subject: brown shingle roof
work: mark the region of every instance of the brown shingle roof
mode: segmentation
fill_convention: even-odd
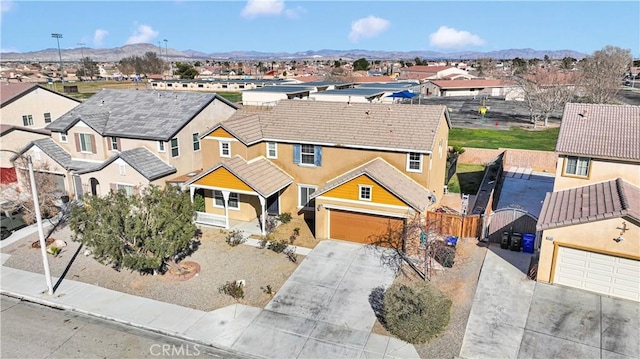
[[[281,100],[275,107],[267,111],[251,112],[255,117],[247,115],[248,110],[239,110],[220,125],[246,144],[252,144],[263,140],[294,143],[305,142],[339,147],[370,148],[407,152],[430,152],[433,148],[435,135],[439,128],[442,116],[446,116],[446,107],[442,105],[426,105],[420,106],[352,103],[291,100]]]
[[[583,155],[591,157],[620,159],[640,161],[640,106],[597,104],[590,104],[568,103],[565,107],[556,148],[556,153],[572,155]]]
[[[330,181],[316,191],[312,196],[313,199],[361,175],[366,175],[413,208],[421,212],[425,210],[433,202],[429,199],[433,196],[431,192],[401,172],[381,158],[377,158]]]
[[[0,84],[0,105],[4,106],[5,104],[10,102],[19,96],[37,86],[37,83],[11,83],[7,84]]]
[[[537,230],[543,230],[612,218],[616,218],[629,216],[637,221],[640,220],[640,188],[618,178],[618,179],[560,191],[546,194],[537,226]]]

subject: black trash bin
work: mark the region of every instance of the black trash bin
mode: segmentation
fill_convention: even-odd
[[[511,236],[510,250],[515,251],[521,251],[522,243],[522,234],[520,233],[514,232]]]
[[[500,247],[503,249],[509,249],[510,242],[509,237],[509,232],[503,232],[500,244]]]

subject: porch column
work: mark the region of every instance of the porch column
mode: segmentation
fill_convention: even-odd
[[[190,198],[192,205],[194,202],[194,196],[196,188],[194,186],[190,185],[189,187],[190,193]]]
[[[261,205],[261,213],[262,211],[261,218],[261,233],[264,237],[266,234],[265,228],[266,224],[266,198],[262,196],[258,195],[259,200]]]
[[[221,191],[222,193],[225,205],[225,229],[229,229],[230,228],[229,223],[229,216],[228,211],[229,203],[230,191]]]

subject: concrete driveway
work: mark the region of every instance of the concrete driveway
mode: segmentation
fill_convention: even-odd
[[[637,302],[605,297],[592,293],[556,285],[550,285],[529,280],[521,269],[528,261],[530,255],[501,249],[496,245],[491,245],[484,262],[460,354],[463,358],[640,358],[640,307]]]

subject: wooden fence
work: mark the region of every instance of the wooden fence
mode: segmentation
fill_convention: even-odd
[[[482,220],[480,215],[470,215],[464,216],[459,214],[435,212],[427,212],[426,218],[428,226],[438,233],[444,236],[455,236],[459,238],[477,238],[480,236],[482,225]]]

